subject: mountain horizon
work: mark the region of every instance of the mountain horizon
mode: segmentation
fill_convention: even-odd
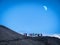
[[[0,45],[60,45],[60,39],[55,37],[45,36],[33,37],[25,36],[14,31],[2,25],[0,25]],[[52,39],[52,40],[51,41],[51,39]]]

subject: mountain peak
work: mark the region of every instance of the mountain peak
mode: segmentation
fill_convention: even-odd
[[[0,25],[0,27],[6,27],[4,25]]]
[[[8,40],[19,39],[23,38],[23,35],[20,34],[16,32],[5,26],[1,25],[0,26],[0,41],[3,40]]]
[[[9,28],[3,25],[0,25],[0,28],[10,29]]]

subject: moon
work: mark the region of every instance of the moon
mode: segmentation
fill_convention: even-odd
[[[43,7],[47,12],[47,6],[44,5]]]

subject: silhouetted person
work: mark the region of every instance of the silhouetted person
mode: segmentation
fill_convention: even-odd
[[[24,33],[24,36],[27,36],[27,33]]]

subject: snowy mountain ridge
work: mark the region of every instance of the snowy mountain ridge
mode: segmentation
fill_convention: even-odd
[[[56,37],[60,39],[60,34],[55,34],[51,35],[48,36],[52,37]]]

